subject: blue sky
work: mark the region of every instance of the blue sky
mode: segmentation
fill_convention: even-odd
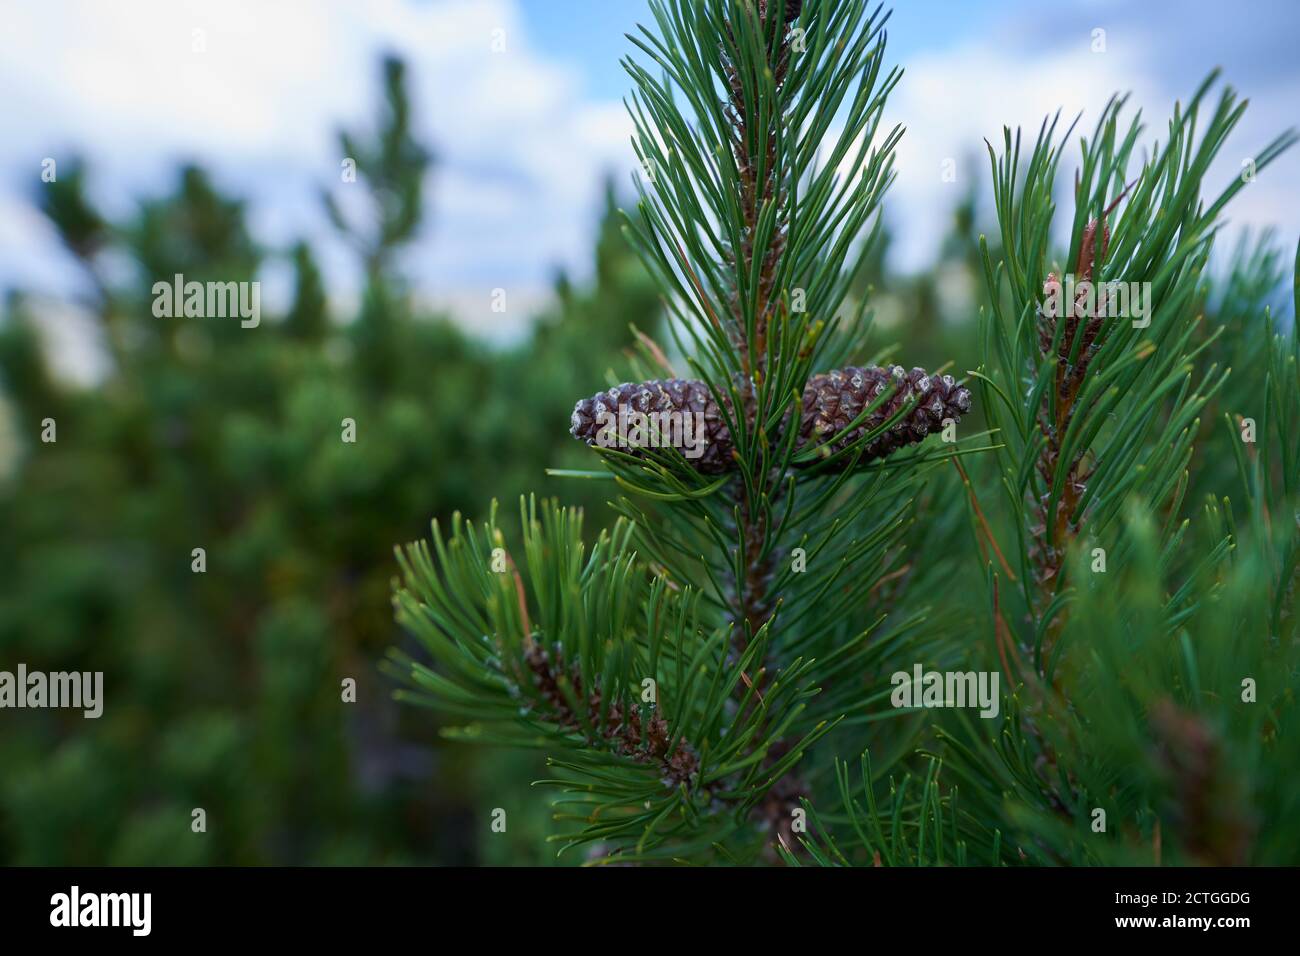
[[[58,295],[68,287],[68,263],[32,205],[43,158],[89,157],[95,193],[111,211],[168,188],[179,160],[200,160],[226,189],[248,199],[257,236],[274,249],[305,235],[318,247],[334,290],[344,299],[356,289],[356,270],[320,214],[317,189],[339,179],[334,129],[372,116],[380,52],[394,48],[409,60],[419,129],[440,157],[429,191],[428,225],[403,262],[420,294],[488,337],[511,337],[546,298],[555,266],[585,272],[605,173],[625,183],[636,171],[621,99],[628,88],[618,60],[630,50],[624,34],[649,18],[644,0],[368,0],[47,0],[6,6],[0,20],[0,96],[6,104],[5,134],[0,140],[0,282]],[[1240,0],[1227,6],[1208,0],[899,0],[890,23],[889,58],[906,69],[888,115],[908,128],[898,154],[899,178],[886,203],[898,266],[918,269],[930,260],[952,206],[973,178],[983,179],[982,139],[998,137],[1002,124],[1036,126],[1046,112],[1084,110],[1087,125],[1113,90],[1132,90],[1155,134],[1173,105],[1216,63],[1253,104],[1211,178],[1222,183],[1277,132],[1300,123],[1300,61],[1292,47],[1300,32],[1300,4],[1290,0]],[[1243,192],[1229,212],[1234,224],[1281,226],[1289,245],[1300,230],[1300,151],[1295,151]],[[266,277],[268,302],[285,286],[285,270],[273,266]],[[946,158],[957,162],[958,182],[941,183],[938,170]],[[509,291],[508,315],[490,311],[495,288]],[[1105,30],[1105,50],[1094,50],[1097,29]],[[498,30],[506,50],[492,52]]]
[[[646,0],[523,0],[521,7],[529,31],[540,51],[577,65],[582,74],[586,93],[594,97],[620,99],[628,87],[627,78],[618,61],[628,51],[624,38],[639,23],[649,25],[653,22],[647,11]],[[1032,4],[1017,0],[937,0],[904,2],[893,5],[890,23],[891,49],[901,59],[916,51],[941,49],[975,33],[990,14],[1001,17]]]

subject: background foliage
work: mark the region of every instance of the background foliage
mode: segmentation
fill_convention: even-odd
[[[0,738],[0,860],[9,863],[325,863],[538,858],[521,825],[523,849],[480,846],[481,788],[526,783],[531,767],[476,757],[440,743],[434,727],[397,709],[374,664],[394,637],[389,593],[394,543],[423,535],[431,515],[478,509],[494,494],[558,490],[544,468],[583,458],[566,433],[573,379],[598,377],[631,340],[629,322],[654,330],[658,298],[613,224],[612,192],[596,247],[592,281],[580,289],[558,276],[554,306],[515,347],[493,351],[410,299],[392,256],[418,226],[430,151],[409,138],[401,63],[386,62],[386,98],[373,128],[340,135],[340,154],[359,157],[357,184],[372,200],[369,220],[339,222],[366,268],[366,292],[352,315],[328,300],[309,242],[275,250],[259,248],[248,235],[245,206],[220,192],[199,167],[179,169],[173,189],[115,221],[98,210],[86,190],[88,163],[36,187],[45,213],[91,280],[89,301],[111,363],[106,377],[89,388],[59,381],[41,333],[43,310],[58,305],[14,295],[0,320],[0,375],[9,437],[0,456],[0,658],[8,668],[104,670],[108,704],[97,722],[63,711],[5,711]],[[249,281],[271,257],[289,261],[297,279],[290,309],[246,330],[235,321],[155,319],[151,307],[154,276]],[[189,840],[190,810],[206,808],[210,832]],[[360,684],[357,704],[341,704],[339,683],[348,676]],[[190,572],[194,547],[207,549],[207,573]],[[343,418],[357,421],[357,444],[340,442]],[[39,441],[44,418],[57,420],[57,443]],[[581,488],[567,490],[598,513],[604,506]]]
[[[573,400],[641,369],[630,324],[666,342],[660,289],[624,237],[612,186],[587,285],[557,278],[555,302],[524,343],[492,350],[410,297],[394,255],[416,231],[435,148],[411,139],[402,63],[382,64],[386,95],[371,127],[340,133],[339,156],[354,156],[372,215],[350,220],[328,189],[321,197],[364,268],[365,292],[351,308],[329,299],[310,244],[261,249],[246,229],[248,210],[194,166],[178,170],[173,189],[116,218],[97,209],[86,187],[94,158],[37,187],[43,210],[89,279],[82,307],[94,316],[110,364],[102,382],[74,388],[53,373],[42,315],[57,304],[14,294],[0,317],[0,393],[8,426],[0,467],[0,666],[105,671],[107,707],[97,722],[61,710],[6,712],[0,728],[0,862],[26,864],[548,862],[586,814],[531,781],[603,772],[593,763],[548,768],[527,749],[474,746],[439,735],[466,715],[395,706],[377,665],[391,643],[418,657],[418,644],[392,623],[393,544],[427,537],[429,517],[487,517],[494,497],[503,540],[520,541],[518,495],[554,496],[585,509],[584,528],[551,528],[551,544],[593,542],[616,521],[608,482],[562,480],[546,470],[593,468],[592,456],[566,434]],[[995,728],[952,711],[880,719],[890,671],[902,666],[999,668],[1005,628],[1032,653],[1042,607],[1027,593],[1011,614],[998,554],[1032,564],[1033,526],[1002,482],[1025,471],[1034,436],[1023,427],[999,454],[964,457],[966,472],[934,462],[911,483],[875,487],[861,523],[875,562],[852,629],[860,645],[817,706],[847,712],[801,763],[812,832],[780,852],[787,863],[1297,862],[1294,592],[1300,500],[1300,417],[1289,254],[1264,235],[1213,266],[1201,247],[1178,250],[1194,266],[1175,291],[1189,303],[1174,372],[1209,383],[1185,421],[1145,407],[1143,457],[1174,462],[1158,495],[1136,503],[1127,486],[1105,501],[1115,555],[1102,600],[1077,600],[1062,639],[1090,650],[1072,677],[1078,707],[1060,715],[1026,688]],[[869,334],[842,354],[981,373],[1017,397],[1019,364],[999,383],[992,336],[1015,333],[1043,263],[1073,262],[1078,251],[1015,233],[1024,175],[997,172],[1008,142],[955,206],[951,234],[924,275],[888,274],[885,225],[836,291],[879,317]],[[150,288],[157,276],[245,281],[270,260],[290,262],[297,282],[291,307],[249,332],[236,323],[153,319]],[[1113,134],[1101,137],[1098,194],[1065,211],[1082,224],[1126,185]],[[961,431],[1016,430],[990,388]],[[1254,711],[1230,706],[1242,673],[1271,677]],[[1088,810],[1101,800],[1119,822],[1106,841],[1088,840]],[[711,645],[687,628],[673,653],[708,656]],[[636,605],[676,599],[640,581],[628,594]],[[820,632],[818,655],[850,637],[848,624]],[[1259,422],[1259,446],[1242,448],[1239,418]],[[491,834],[489,813],[509,806],[509,832]],[[189,834],[190,808],[207,810],[208,834]],[[1115,242],[1131,250],[1145,217],[1136,216]],[[358,703],[339,702],[342,678],[358,680]],[[191,548],[207,549],[208,573],[190,572]],[[357,420],[357,444],[339,442],[340,420]],[[44,418],[57,420],[58,443],[39,441]],[[1173,384],[1167,407],[1187,408],[1189,392]],[[701,829],[694,850],[733,834]],[[619,593],[617,582],[585,580],[594,593]],[[809,270],[824,252],[805,236]],[[1183,195],[1179,223],[1201,212]],[[741,802],[761,803],[763,778]],[[853,54],[880,69],[866,45]]]

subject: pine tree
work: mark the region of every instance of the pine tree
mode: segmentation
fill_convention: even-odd
[[[640,201],[625,227],[663,292],[673,347],[642,337],[630,374],[578,399],[569,428],[601,457],[605,469],[564,473],[611,487],[621,520],[586,544],[580,512],[524,500],[521,540],[508,540],[496,521],[434,523],[432,540],[400,548],[396,614],[423,649],[391,656],[403,696],[462,722],[447,734],[468,742],[543,749],[552,769],[555,840],[593,862],[678,861],[848,864],[1296,862],[1295,789],[1284,780],[1300,763],[1294,606],[1300,536],[1297,340],[1257,307],[1276,298],[1277,257],[1267,250],[1244,257],[1216,296],[1207,264],[1224,208],[1250,176],[1202,199],[1202,181],[1245,106],[1212,75],[1170,121],[1167,139],[1138,162],[1144,129],[1115,97],[1081,146],[1065,250],[1054,249],[1058,170],[1071,137],[1046,120],[1027,160],[1010,129],[989,153],[1000,237],[980,248],[989,293],[968,385],[947,370],[906,369],[871,351],[866,271],[901,130],[882,128],[883,104],[901,75],[885,69],[884,17],[861,0],[650,0],[654,25],[629,36]],[[1006,684],[983,720],[947,700],[897,700],[914,667],[999,676]],[[1288,132],[1252,157],[1256,175],[1296,139]],[[1250,378],[1239,386],[1223,359],[1249,356]],[[503,812],[537,798],[502,794]],[[990,430],[960,423],[973,409]],[[1212,408],[1226,428],[1202,424]]]
[[[429,513],[474,507],[479,494],[509,493],[542,470],[536,463],[586,457],[562,429],[543,434],[520,418],[511,387],[526,389],[533,406],[562,423],[571,405],[573,376],[595,377],[635,340],[626,323],[652,330],[656,298],[634,253],[617,228],[602,231],[598,274],[550,311],[529,349],[491,350],[413,300],[398,274],[401,245],[418,231],[424,150],[409,131],[403,70],[387,63],[375,128],[346,138],[359,175],[339,182],[360,267],[373,291],[364,319],[329,297],[310,242],[281,251],[296,275],[290,307],[249,329],[218,318],[158,318],[151,310],[152,284],[175,274],[214,280],[253,279],[277,253],[252,240],[244,201],[227,193],[199,167],[182,168],[170,187],[126,210],[107,212],[87,188],[97,167],[60,160],[58,180],[32,184],[36,199],[84,274],[78,303],[103,345],[102,381],[74,385],[58,372],[45,327],[65,304],[17,294],[0,306],[0,671],[25,661],[34,669],[104,671],[110,699],[100,720],[60,712],[5,709],[0,762],[0,863],[25,865],[368,864],[492,859],[469,842],[461,822],[480,776],[494,790],[515,768],[456,758],[418,717],[393,705],[372,666],[395,633],[388,607],[391,542],[418,533]],[[204,807],[211,829],[201,837],[190,830],[192,808]],[[483,452],[500,446],[524,451],[506,467]],[[344,417],[357,423],[357,443],[340,440]],[[195,572],[195,547],[205,549],[206,571]],[[526,829],[516,817],[510,835],[521,842]],[[45,441],[46,422],[57,423],[57,441]],[[356,681],[355,695],[345,701],[342,681]],[[579,500],[598,507],[597,485]]]
[[[627,229],[664,292],[675,347],[691,377],[677,377],[666,350],[644,337],[635,370],[643,377],[577,403],[573,433],[597,447],[608,469],[581,477],[617,482],[621,521],[584,548],[578,513],[525,502],[523,542],[510,544],[491,519],[484,527],[460,521],[400,553],[405,582],[397,597],[398,618],[423,642],[434,667],[398,653],[393,659],[420,698],[471,722],[457,734],[472,739],[545,746],[564,796],[555,803],[564,841],[600,845],[599,859],[753,858],[804,829],[800,799],[811,792],[808,752],[839,723],[863,728],[893,713],[881,695],[866,697],[861,682],[902,642],[931,640],[921,617],[884,611],[884,596],[913,571],[901,562],[925,476],[977,439],[938,441],[970,407],[970,393],[947,373],[875,365],[866,351],[867,304],[849,294],[871,251],[869,234],[893,172],[892,151],[902,131],[880,129],[883,106],[900,73],[884,70],[884,17],[860,2],[790,5],[670,0],[650,5],[658,27],[631,38],[651,68],[629,58],[642,193]],[[620,408],[655,419],[639,437],[599,426]],[[842,108],[843,128],[828,136],[831,118]],[[681,440],[694,424],[696,448]]]

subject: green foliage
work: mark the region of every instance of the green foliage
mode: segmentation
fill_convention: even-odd
[[[1044,125],[1019,184],[1019,139],[1004,131],[1005,155],[994,160],[995,192],[1006,256],[996,269],[985,256],[992,306],[986,320],[981,381],[990,419],[1006,442],[998,452],[1004,502],[1019,527],[1011,552],[1018,574],[1006,569],[1002,581],[1019,581],[1019,588],[1002,587],[1001,624],[1017,632],[1025,619],[1034,631],[1017,635],[1037,671],[1051,677],[1055,665],[1043,648],[1060,655],[1066,646],[1051,640],[1056,616],[1065,612],[1070,597],[1062,560],[1072,540],[1084,534],[1103,547],[1131,498],[1177,515],[1201,410],[1227,374],[1215,364],[1197,375],[1194,359],[1213,342],[1213,336],[1195,340],[1205,294],[1201,280],[1220,210],[1244,184],[1237,179],[1208,205],[1200,200],[1199,181],[1244,109],[1230,89],[1224,92],[1199,140],[1193,138],[1212,77],[1170,122],[1168,139],[1130,182],[1129,162],[1142,130],[1139,120],[1120,125],[1124,98],[1113,99],[1083,147],[1067,261],[1078,261],[1078,277],[1144,291],[1144,316],[1049,322],[1043,315],[1048,241],[1054,217],[1053,193],[1061,151],[1053,142],[1055,123]],[[1286,135],[1256,157],[1260,170],[1294,139]],[[1107,247],[1107,208],[1127,197]],[[1162,543],[1172,545],[1181,525],[1167,522]],[[990,588],[999,588],[999,575],[990,569]],[[1089,220],[1094,223],[1092,245],[1087,248]]]
[[[385,103],[374,134],[347,136],[345,148],[358,162],[356,215],[345,224],[368,271],[365,301],[355,314],[337,314],[308,241],[283,252],[296,280],[287,310],[245,330],[236,320],[154,317],[151,287],[159,279],[250,281],[281,252],[259,248],[248,234],[245,203],[222,194],[200,168],[183,169],[174,187],[116,219],[101,211],[87,191],[84,167],[61,164],[59,181],[39,186],[42,206],[88,280],[83,303],[107,366],[102,380],[76,387],[52,371],[42,332],[57,304],[19,295],[0,321],[0,413],[15,439],[0,450],[0,660],[44,670],[102,670],[107,702],[98,721],[55,711],[5,711],[0,758],[0,861],[18,864],[180,864],[460,862],[483,858],[480,792],[527,781],[537,768],[474,764],[393,705],[375,663],[396,633],[389,609],[393,541],[413,538],[431,514],[474,508],[481,494],[515,495],[544,477],[542,465],[575,453],[565,435],[572,375],[600,375],[631,342],[628,322],[654,331],[659,306],[645,274],[619,233],[611,196],[591,287],[570,285],[532,337],[506,350],[492,351],[411,300],[394,254],[417,233],[427,152],[412,138],[400,64],[385,64]],[[190,811],[207,810],[208,833],[190,834]],[[358,681],[356,704],[341,701],[343,679]],[[41,442],[42,420],[57,422],[57,443]],[[206,573],[190,571],[195,547],[206,549]],[[340,441],[344,418],[356,421],[356,444]],[[528,853],[523,825],[511,847]],[[596,511],[599,498],[574,495]]]
[[[1265,248],[1237,258],[1217,305],[1223,329],[1199,332],[1209,291],[1205,269],[1220,210],[1245,181],[1235,181],[1210,203],[1199,198],[1200,179],[1244,108],[1225,91],[1199,140],[1193,135],[1213,78],[1171,120],[1169,138],[1130,182],[1126,166],[1141,127],[1117,122],[1123,100],[1113,100],[1083,150],[1069,256],[1103,282],[1151,283],[1150,324],[1119,317],[1053,322],[1037,283],[1045,273],[1059,150],[1046,123],[1023,174],[1009,131],[1003,158],[992,157],[1005,260],[995,268],[985,255],[992,306],[985,318],[981,377],[990,422],[1005,441],[996,454],[1002,508],[994,524],[973,513],[985,559],[991,643],[1018,698],[994,734],[958,720],[939,727],[937,751],[964,791],[965,808],[985,829],[965,836],[971,857],[992,854],[990,826],[1027,862],[1089,864],[1294,862],[1294,837],[1285,814],[1294,797],[1282,778],[1295,763],[1296,644],[1288,624],[1294,595],[1296,522],[1269,523],[1270,507],[1295,516],[1294,481],[1282,478],[1296,462],[1294,342],[1273,336],[1269,314],[1248,314],[1276,293],[1276,256]],[[1258,408],[1269,434],[1248,445],[1235,423],[1198,455],[1199,414],[1236,374],[1224,367],[1232,356],[1264,371],[1227,390],[1233,407]],[[1239,527],[1217,464],[1236,459],[1246,489],[1251,525]],[[1213,487],[1198,522],[1186,509],[1187,488]],[[1295,139],[1289,132],[1258,153],[1260,169]],[[1124,198],[1111,242],[1088,240],[1103,235],[1116,196]]]
[[[885,99],[900,74],[883,72],[883,18],[855,0],[802,3],[797,51],[774,3],[651,1],[655,27],[632,36],[634,146],[648,176],[627,230],[667,298],[676,352],[713,395],[734,448],[735,470],[708,474],[672,450],[599,449],[606,471],[572,472],[594,483],[613,479],[622,522],[588,555],[575,551],[574,514],[529,511],[525,563],[490,567],[497,532],[465,530],[405,552],[397,612],[431,659],[394,658],[421,701],[470,721],[458,736],[546,751],[569,798],[555,802],[560,841],[592,844],[592,862],[659,860],[889,865],[1295,862],[1296,676],[1297,388],[1295,332],[1279,339],[1264,305],[1276,300],[1279,259],[1267,243],[1239,249],[1225,283],[1216,287],[1207,268],[1223,210],[1244,179],[1203,200],[1202,179],[1245,109],[1230,89],[1212,101],[1213,76],[1173,115],[1165,142],[1137,161],[1144,129],[1115,97],[1081,146],[1066,249],[1053,253],[1058,173],[1067,139],[1046,121],[1027,160],[1009,129],[990,158],[999,240],[970,244],[975,205],[969,197],[945,256],[980,268],[988,283],[976,376],[989,430],[864,461],[860,442],[829,458],[794,441],[803,385],[816,370],[869,358],[867,297],[881,274],[871,241],[898,134],[878,130]],[[896,705],[889,673],[917,666],[993,670],[1007,682],[1000,717]],[[1061,260],[1102,291],[1124,282],[1130,313],[1107,314],[1108,297],[1060,304]],[[673,372],[664,352],[645,340],[629,369],[642,379]],[[1254,156],[1257,173],[1296,139],[1287,132]],[[642,731],[655,718],[673,729],[667,752]],[[856,781],[835,753],[863,754]],[[654,703],[638,697],[638,677],[658,685]],[[920,325],[920,347],[933,349],[936,324]],[[1232,506],[1226,481],[1245,489],[1245,508]],[[1226,436],[1201,420],[1227,414]],[[1250,365],[1242,385],[1228,367]],[[1243,444],[1246,417],[1258,438]]]
[[[1070,163],[1070,135],[1046,120],[1030,150],[1009,129],[989,152],[995,231],[978,239],[979,195],[964,195],[935,269],[906,277],[886,269],[881,212],[901,131],[882,125],[887,97],[903,77],[885,64],[885,15],[862,0],[650,0],[650,25],[631,35],[633,149],[646,168],[635,208],[621,214],[610,186],[589,287],[557,275],[554,302],[518,346],[493,351],[419,305],[397,263],[421,227],[432,151],[417,139],[401,62],[385,60],[379,120],[338,137],[358,176],[321,192],[326,214],[358,258],[366,282],[352,312],[331,299],[310,241],[266,250],[249,234],[246,205],[188,166],[169,191],[111,217],[91,199],[88,163],[65,163],[39,202],[85,277],[74,304],[92,320],[107,371],[94,385],[73,388],[54,371],[42,339],[50,302],[15,295],[0,329],[0,531],[0,658],[46,670],[104,670],[108,702],[97,722],[54,710],[7,712],[0,761],[0,860],[22,864],[153,864],[466,862],[889,865],[1295,864],[1300,843],[1297,586],[1300,569],[1300,346],[1293,319],[1300,278],[1270,234],[1243,240],[1217,275],[1214,242],[1242,179],[1214,192],[1204,183],[1246,106],[1211,76],[1174,115],[1155,149],[1121,97],[1110,102]],[[910,404],[839,451],[797,440],[804,386],[813,374],[899,357],[967,369],[981,400],[954,442],[927,439],[872,458],[865,448],[913,410]],[[736,451],[730,471],[704,475],[674,450],[593,452],[564,434],[574,399],[618,383],[676,376],[678,367],[712,393]],[[293,267],[294,301],[259,325],[153,318],[151,285],[161,279],[249,281],[276,259]],[[897,676],[917,668],[998,675],[1000,714],[896,704]],[[1138,285],[1148,319],[1053,312],[1051,289],[1072,269],[1076,278]],[[943,281],[959,270],[987,287],[954,306]],[[1289,132],[1254,154],[1256,174],[1296,139]],[[207,810],[209,833],[189,838],[192,808]],[[484,505],[526,493],[517,516]],[[339,699],[344,678],[358,681],[356,704]],[[57,420],[58,442],[40,441],[43,419]],[[191,572],[192,548],[206,549],[207,572]],[[507,832],[491,833],[494,808],[508,811]],[[357,444],[339,440],[344,418],[356,422]],[[885,390],[857,422],[895,397]]]
[[[844,813],[823,819],[807,800],[804,807],[814,822],[811,836],[799,839],[802,854],[783,846],[780,855],[788,865],[802,865],[807,857],[820,866],[888,866],[965,865],[968,861],[965,842],[961,838],[962,824],[971,825],[969,820],[959,822],[956,787],[946,794],[939,780],[941,761],[931,757],[920,779],[905,773],[900,783],[890,779],[887,796],[878,801],[869,755],[864,753],[860,759],[859,776],[860,787],[855,789],[848,763],[836,763],[835,776]],[[1001,860],[1000,833],[993,832],[989,861]],[[850,833],[854,844],[842,846],[835,836],[836,831]]]
[[[612,504],[627,521],[612,538],[635,548],[634,589],[614,591],[638,628],[583,664],[573,683],[623,717],[642,706],[636,684],[647,677],[660,687],[655,716],[670,723],[692,771],[652,776],[600,753],[601,734],[574,733],[569,714],[583,705],[541,696],[519,713],[519,702],[561,678],[549,668],[577,666],[566,642],[579,639],[561,623],[543,623],[531,608],[540,580],[561,573],[584,583],[566,599],[590,611],[591,592],[612,590],[597,563],[573,568],[567,546],[530,537],[527,613],[501,619],[480,610],[491,540],[453,536],[472,556],[435,544],[436,566],[408,550],[405,588],[398,595],[398,616],[425,643],[433,668],[399,655],[396,666],[436,707],[474,719],[461,736],[526,743],[550,754],[568,789],[583,793],[583,828],[562,837],[591,844],[599,862],[657,859],[746,861],[774,857],[773,839],[790,837],[790,813],[812,779],[831,773],[830,751],[812,745],[822,738],[884,748],[886,769],[915,745],[921,721],[889,705],[888,660],[906,652],[939,662],[959,655],[957,636],[904,586],[933,580],[935,565],[905,557],[921,538],[936,546],[961,534],[959,503],[936,504],[935,486],[955,483],[937,468],[981,439],[968,435],[960,445],[912,447],[867,465],[862,450],[912,409],[910,404],[835,455],[817,447],[797,448],[789,423],[811,373],[849,360],[868,361],[866,305],[853,291],[872,250],[863,239],[891,176],[896,129],[869,147],[898,71],[884,72],[883,17],[860,2],[807,4],[800,22],[808,52],[794,56],[787,33],[760,19],[752,3],[651,4],[657,27],[631,39],[663,77],[630,60],[625,64],[638,89],[629,107],[638,130],[634,143],[650,176],[627,231],[666,294],[676,351],[719,400],[736,447],[737,475],[703,476],[671,448],[638,456],[602,448],[606,472],[581,472],[592,483],[613,478],[620,495]],[[645,375],[667,371],[664,352],[645,342],[631,369]],[[667,629],[657,600],[689,603],[689,622]],[[631,763],[657,761],[655,746],[647,740],[632,748]],[[622,622],[573,626],[611,641]],[[844,105],[845,125],[826,143],[831,112]],[[508,576],[495,584],[497,614],[511,596]],[[691,661],[688,686],[670,676],[677,659]],[[566,647],[543,666],[532,648]],[[892,387],[871,402],[860,421],[894,396]],[[921,509],[933,509],[936,532],[919,526]],[[558,819],[571,823],[572,808],[561,804]],[[474,679],[505,685],[491,693]],[[678,656],[653,653],[660,641]],[[549,718],[551,734],[532,729]]]
[[[398,619],[421,641],[437,669],[396,654],[397,674],[411,674],[418,699],[475,723],[450,735],[472,741],[552,747],[565,753],[549,761],[566,796],[557,802],[557,819],[579,828],[561,836],[569,843],[635,840],[635,849],[620,860],[696,855],[733,836],[754,804],[828,727],[817,724],[773,766],[754,761],[749,744],[754,737],[785,730],[805,707],[807,666],[790,668],[760,693],[744,679],[765,653],[765,634],[730,662],[727,628],[702,625],[697,594],[646,575],[630,546],[631,526],[620,522],[585,554],[578,513],[531,503],[524,509],[522,555],[518,570],[492,517],[484,529],[462,526],[458,515],[446,540],[435,523],[433,547],[414,545],[401,555],[406,588],[397,594]],[[739,718],[725,712],[739,689]],[[725,815],[715,812],[717,802],[731,808]],[[672,849],[654,852],[661,842]]]

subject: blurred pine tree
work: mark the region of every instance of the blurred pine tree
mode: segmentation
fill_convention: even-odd
[[[57,711],[6,711],[0,750],[0,862],[25,864],[470,862],[482,855],[472,836],[484,802],[473,795],[504,771],[444,746],[421,721],[404,722],[374,664],[394,635],[389,596],[393,542],[422,534],[429,514],[474,507],[484,491],[513,497],[572,451],[566,433],[578,342],[584,379],[607,367],[632,340],[628,322],[653,328],[659,307],[640,266],[615,227],[612,192],[599,239],[594,280],[560,298],[527,343],[495,352],[414,302],[396,255],[421,227],[430,154],[412,137],[403,66],[391,57],[383,63],[384,100],[375,131],[340,135],[344,155],[356,159],[364,213],[346,221],[331,198],[327,203],[362,263],[366,290],[357,314],[337,321],[310,243],[297,241],[287,252],[295,287],[287,312],[244,330],[236,320],[154,318],[150,290],[158,280],[255,281],[271,255],[249,236],[244,202],[223,195],[201,168],[184,167],[174,189],[116,220],[101,212],[88,192],[86,165],[73,164],[39,193],[41,207],[83,270],[109,367],[103,381],[77,388],[53,375],[41,332],[45,303],[14,296],[0,321],[0,394],[17,432],[0,498],[0,661],[49,670],[103,670],[107,702],[98,721]],[[206,809],[207,834],[191,834],[191,809]],[[57,443],[41,443],[41,421],[57,419]],[[192,548],[206,549],[206,573],[192,572]],[[356,679],[357,703],[341,701],[343,679]],[[356,444],[340,441],[344,418],[356,421]]]

